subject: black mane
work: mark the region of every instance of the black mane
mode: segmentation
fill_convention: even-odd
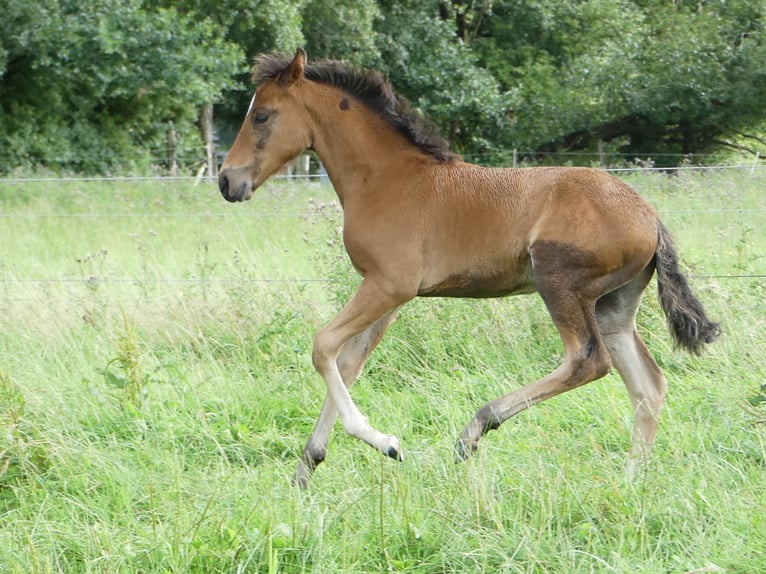
[[[383,118],[389,125],[407,138],[413,145],[438,160],[447,162],[455,160],[459,157],[449,151],[449,145],[446,139],[435,133],[420,115],[410,109],[408,101],[395,94],[389,81],[381,73],[374,70],[358,68],[333,60],[322,60],[305,64],[305,77],[310,80],[339,88],[356,99]],[[288,69],[293,59],[292,56],[281,54],[268,54],[256,58],[252,73],[254,82],[258,84],[266,80],[277,78]]]

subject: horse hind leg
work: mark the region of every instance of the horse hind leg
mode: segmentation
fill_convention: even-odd
[[[595,298],[589,298],[583,294],[558,289],[559,281],[538,281],[538,290],[547,306],[564,344],[565,355],[562,364],[550,374],[508,394],[486,404],[479,410],[462,432],[455,448],[455,459],[462,462],[477,449],[481,438],[486,432],[496,429],[506,420],[533,405],[604,376],[610,368],[609,354],[601,339],[595,316]]]
[[[603,297],[597,302],[596,311],[600,331],[613,363],[623,380],[630,397],[634,412],[634,420],[628,464],[629,475],[633,478],[646,461],[654,441],[667,387],[667,381],[654,360],[636,328],[635,318],[644,291],[652,275],[653,267],[650,263],[645,270],[629,283]]]
[[[358,378],[367,359],[382,338],[387,328],[396,316],[397,312],[393,311],[384,316],[363,332],[349,340],[343,347],[335,362],[346,387],[350,387]],[[334,403],[329,393],[325,398],[321,411],[313,430],[302,453],[299,463],[292,480],[294,485],[306,488],[315,469],[324,460],[331,433],[338,414]]]

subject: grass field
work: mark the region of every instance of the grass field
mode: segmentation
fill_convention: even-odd
[[[673,349],[652,284],[639,315],[640,328],[671,384],[654,453],[644,475],[630,483],[624,470],[632,417],[627,395],[617,374],[528,410],[486,437],[479,454],[464,465],[452,464],[452,447],[461,429],[482,403],[552,370],[562,355],[555,331],[537,296],[484,301],[417,300],[407,305],[370,361],[352,395],[376,428],[399,436],[406,461],[398,465],[336,429],[327,458],[306,492],[291,487],[289,480],[324,398],[324,386],[309,362],[312,337],[357,284],[340,244],[341,217],[329,186],[273,181],[245,205],[226,205],[211,183],[195,186],[193,181],[0,181],[0,572],[14,573],[457,572],[559,573],[766,572],[766,401],[766,287],[766,171],[729,171],[627,174],[625,178],[651,200],[672,232],[695,291],[723,326],[724,336],[699,359]]]

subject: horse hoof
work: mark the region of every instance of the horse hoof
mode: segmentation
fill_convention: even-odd
[[[310,482],[308,476],[295,474],[292,478],[291,482],[292,486],[301,490],[307,490],[309,486]]]
[[[399,462],[403,462],[403,457],[401,453],[397,447],[391,446],[383,453],[389,457]]]
[[[454,459],[455,463],[461,463],[466,461],[475,453],[478,448],[478,442],[474,441],[467,441],[463,439],[459,439],[455,445],[454,454]]]
[[[293,486],[301,489],[302,490],[306,490],[310,483],[310,473],[301,462],[293,475],[291,482]]]

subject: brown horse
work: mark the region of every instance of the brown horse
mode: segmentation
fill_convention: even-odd
[[[548,375],[479,408],[456,442],[456,455],[461,461],[476,449],[482,436],[525,408],[604,376],[613,364],[625,382],[635,412],[630,461],[643,460],[653,444],[667,383],[636,329],[635,318],[645,288],[656,270],[661,304],[677,344],[696,354],[721,333],[717,324],[710,321],[680,271],[670,235],[651,206],[629,186],[602,171],[583,168],[494,169],[464,163],[448,152],[446,141],[428,131],[380,73],[352,68],[336,61],[307,62],[302,48],[293,57],[270,54],[257,59],[252,73],[258,89],[219,176],[219,189],[229,202],[248,200],[258,186],[300,152],[313,148],[325,166],[344,211],[344,245],[363,282],[349,302],[314,338],[313,362],[329,391],[294,478],[299,485],[306,485],[313,470],[324,459],[331,429],[338,414],[346,431],[394,459],[402,459],[398,438],[374,429],[353,402],[348,390],[401,306],[416,296],[490,297],[539,292],[564,343],[563,364]]]

